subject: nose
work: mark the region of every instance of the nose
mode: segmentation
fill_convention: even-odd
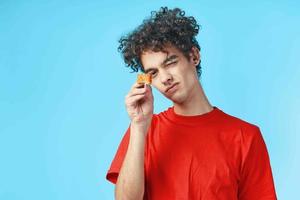
[[[165,71],[163,72],[161,72],[160,76],[160,80],[163,85],[170,85],[172,83],[173,79],[172,75],[169,73]]]

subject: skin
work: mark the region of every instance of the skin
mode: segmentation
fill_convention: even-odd
[[[192,116],[193,115],[198,115],[210,112],[213,108],[209,102],[198,79],[196,68],[200,61],[200,53],[197,48],[193,47],[190,53],[189,52],[190,58],[189,59],[182,54],[177,48],[169,44],[166,48],[166,52],[158,52],[148,51],[144,52],[141,56],[141,61],[145,72],[152,75],[152,85],[158,90],[167,98],[173,102],[174,108],[175,113],[182,115]],[[171,93],[166,93],[167,88],[175,83],[179,83],[176,87],[175,92]],[[162,64],[165,59],[174,55],[178,57],[169,61],[164,64]]]

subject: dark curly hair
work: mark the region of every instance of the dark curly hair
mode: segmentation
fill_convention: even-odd
[[[189,59],[189,53],[192,47],[196,47],[200,52],[200,47],[195,37],[199,31],[199,26],[194,18],[185,16],[185,12],[180,9],[181,8],[168,9],[168,7],[161,7],[159,11],[152,11],[150,17],[143,20],[143,23],[134,30],[127,35],[123,36],[119,39],[119,44],[118,51],[122,53],[126,67],[130,67],[134,70],[131,72],[138,72],[139,68],[143,73],[144,71],[140,58],[140,57],[143,52],[149,50],[156,52],[161,51],[165,52],[164,48],[169,44],[173,45],[180,51],[181,51],[186,58]],[[199,63],[196,67],[198,78],[201,74],[201,59]]]

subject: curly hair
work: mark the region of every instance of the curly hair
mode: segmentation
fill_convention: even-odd
[[[161,51],[165,52],[165,48],[167,44],[170,44],[177,48],[188,60],[189,58],[189,52],[191,51],[192,47],[196,47],[200,52],[200,47],[195,37],[198,34],[200,26],[197,23],[194,17],[189,17],[185,16],[185,12],[180,9],[181,8],[168,9],[168,7],[162,7],[157,11],[151,11],[151,16],[143,20],[143,23],[134,30],[127,35],[123,36],[119,39],[119,44],[118,51],[122,53],[124,61],[127,67],[131,67],[132,72],[138,72],[139,68],[143,73],[144,71],[140,58],[141,54],[146,51],[149,50],[156,52]],[[201,59],[199,63],[196,67],[197,73],[199,78],[201,74]]]

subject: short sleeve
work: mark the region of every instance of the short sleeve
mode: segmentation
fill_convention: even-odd
[[[242,159],[241,166],[239,187],[238,198],[240,200],[277,200],[274,184],[271,166],[266,144],[265,143],[259,127],[255,126],[245,131],[243,134],[241,144],[242,142]]]
[[[130,132],[130,126],[129,126],[120,143],[116,153],[109,169],[107,172],[106,177],[107,180],[114,184],[116,184],[119,173],[120,170],[124,159],[126,154],[129,142]]]

